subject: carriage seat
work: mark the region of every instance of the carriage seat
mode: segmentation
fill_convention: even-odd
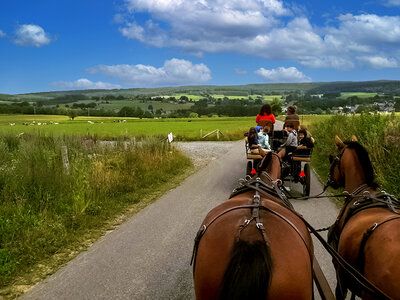
[[[258,147],[257,147],[254,145],[250,147],[248,143],[248,139],[246,135],[245,140],[246,153],[247,159],[261,159],[263,158],[259,153]],[[270,151],[271,150],[263,149],[266,151]]]
[[[270,128],[270,132],[271,134],[274,130],[274,123],[273,125],[272,121],[268,120],[259,120],[259,123],[258,121],[257,125],[262,127],[265,128],[263,127],[267,126]]]
[[[297,161],[310,162],[313,148],[308,148],[305,146],[298,146],[296,150],[293,153],[291,157],[293,161]]]

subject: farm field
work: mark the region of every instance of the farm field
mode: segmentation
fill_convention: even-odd
[[[58,136],[63,135],[94,135],[100,138],[112,138],[138,136],[166,135],[171,132],[175,135],[178,140],[197,140],[201,139],[200,134],[204,135],[219,128],[223,135],[219,137],[223,140],[236,140],[242,138],[244,132],[248,130],[254,123],[254,117],[229,118],[209,118],[187,119],[146,119],[124,118],[100,117],[78,117],[73,120],[69,120],[67,116],[34,115],[2,115],[0,118],[0,133],[13,133],[17,134],[34,132],[46,135]],[[37,124],[47,123],[48,125],[36,125],[30,126],[22,125],[22,123],[30,123],[35,120]],[[114,120],[122,120],[123,118],[127,122],[114,123]],[[214,135],[206,139],[217,139]],[[50,121],[60,124],[49,124]],[[15,126],[10,126],[10,123],[15,123]]]
[[[109,103],[101,103],[105,101],[104,100],[96,102],[98,105],[95,109],[102,109],[118,111],[125,106],[130,107],[139,107],[145,111],[148,110],[150,104],[155,112],[158,109],[162,109],[165,111],[169,111],[181,109],[189,109],[194,103],[183,103],[185,104],[177,103],[163,103],[159,101],[147,101],[143,103],[139,100],[110,100]],[[86,104],[91,103],[96,101],[93,100],[83,100],[75,102],[78,104]],[[69,106],[71,107],[73,103],[70,103]],[[61,107],[65,107],[65,105],[60,105]]]
[[[373,97],[378,94],[377,93],[373,93],[355,92],[342,92],[341,94],[341,98],[345,99],[350,97],[357,96],[359,98],[368,98]]]
[[[258,97],[262,97],[262,95],[255,94],[246,96],[240,95],[233,95],[216,94],[212,94],[211,96],[216,99],[218,98],[222,98],[226,97],[229,99],[246,99],[250,96],[254,99]],[[198,101],[204,97],[200,95],[188,94],[180,93],[182,94],[175,94],[171,95],[177,99],[178,99],[182,96],[185,96],[194,101]],[[279,99],[283,96],[279,95],[264,95],[264,100],[271,101],[275,98]],[[168,96],[160,96],[163,97],[170,97]]]

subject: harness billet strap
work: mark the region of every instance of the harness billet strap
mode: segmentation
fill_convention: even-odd
[[[364,270],[364,262],[363,264],[364,258],[364,249],[368,240],[371,236],[376,230],[376,229],[389,222],[398,219],[400,219],[400,216],[396,216],[387,219],[380,223],[376,223],[369,228],[364,234],[360,245],[359,252],[359,253],[356,264],[358,268],[362,273]]]
[[[239,229],[239,232],[245,228],[249,224],[254,220],[256,222],[256,226],[259,230],[265,242],[269,244],[267,235],[266,234],[264,226],[260,218],[259,213],[260,209],[270,212],[284,221],[291,227],[292,227],[299,236],[304,244],[306,248],[309,255],[311,267],[313,264],[313,255],[301,233],[297,227],[288,219],[284,216],[273,210],[261,204],[260,194],[258,196],[258,192],[267,196],[269,196],[266,192],[262,190],[257,186],[249,185],[250,188],[256,191],[256,195],[254,196],[252,205],[244,205],[232,207],[222,212],[216,216],[206,224],[203,224],[196,235],[194,243],[194,246],[190,265],[193,265],[193,269],[195,269],[196,261],[196,257],[199,244],[202,237],[205,233],[208,228],[219,218],[227,213],[239,209],[252,208],[252,220],[246,220],[244,224],[243,223]],[[283,206],[284,207],[302,219],[295,211],[288,207]]]
[[[207,224],[203,224],[200,228],[196,235],[194,242],[195,242],[190,265],[194,264],[194,268],[195,266],[196,255],[199,243],[202,237],[211,224],[215,222],[218,218],[227,213],[238,209],[251,208],[255,207],[255,205],[240,205],[242,206],[238,206],[232,207],[226,210],[219,214],[215,217]]]
[[[371,295],[378,299],[387,300],[392,299],[389,297],[367,279],[356,269],[350,264],[342,257],[338,253],[332,246],[328,244],[320,234],[301,216],[299,216],[305,224],[320,242],[329,253],[336,262],[350,275],[351,275],[353,279],[357,281],[360,286],[364,289]]]

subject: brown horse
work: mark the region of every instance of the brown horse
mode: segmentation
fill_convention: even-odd
[[[260,173],[251,180],[244,183],[230,200],[225,202],[211,210],[206,217],[196,239],[194,254],[194,264],[193,271],[196,299],[313,299],[312,272],[313,244],[309,233],[302,221],[292,209],[290,204],[282,195],[277,187],[278,180],[281,176],[281,165],[279,156],[269,152],[259,166]]]
[[[391,196],[379,190],[374,182],[373,168],[367,152],[357,141],[353,135],[353,141],[344,143],[336,136],[336,143],[339,151],[339,155],[331,159],[330,182],[333,187],[343,186],[349,194],[336,222],[329,232],[328,242],[338,251],[340,255],[361,273],[381,291],[391,299],[400,299],[400,219],[399,202]],[[368,293],[352,280],[344,270],[336,265],[338,283],[336,289],[336,299],[345,299],[348,289],[352,290],[353,296],[358,295],[365,299],[377,299],[382,297]]]

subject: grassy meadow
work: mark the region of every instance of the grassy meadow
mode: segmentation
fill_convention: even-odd
[[[356,97],[360,98],[371,98],[378,94],[376,93],[358,92],[342,92],[341,94],[341,98],[346,99],[350,97],[358,96]]]
[[[190,160],[158,136],[141,139],[129,144],[117,141],[113,146],[104,146],[93,138],[74,135],[53,136],[49,134],[31,133],[18,137],[13,134],[1,133],[0,139],[0,296],[15,296],[19,292],[5,287],[14,281],[22,285],[33,283],[29,276],[32,269],[36,279],[53,272],[52,263],[56,267],[84,248],[108,229],[118,215],[127,211],[135,212],[157,198],[166,191],[179,183],[192,165]],[[64,168],[62,146],[67,146],[69,164],[69,168]]]
[[[162,135],[166,135],[171,132],[175,135],[176,139],[184,141],[199,140],[207,133],[219,129],[222,133],[221,140],[237,140],[243,138],[243,133],[249,129],[249,127],[254,125],[255,117],[225,118],[204,118],[182,119],[145,119],[123,118],[127,122],[114,122],[114,120],[122,120],[122,118],[92,117],[78,117],[73,120],[69,120],[67,116],[29,115],[0,115],[0,133],[11,133],[16,135],[30,133],[39,133],[43,135],[61,136],[64,135],[93,135],[101,139],[114,139],[118,137],[145,136]],[[35,120],[36,123],[47,123],[47,125],[34,125],[30,126],[22,125],[24,123],[30,123]],[[206,140],[217,140],[217,135],[212,135]],[[9,125],[15,123],[15,127]],[[51,122],[60,124],[49,124]],[[94,122],[94,125],[88,122]]]

